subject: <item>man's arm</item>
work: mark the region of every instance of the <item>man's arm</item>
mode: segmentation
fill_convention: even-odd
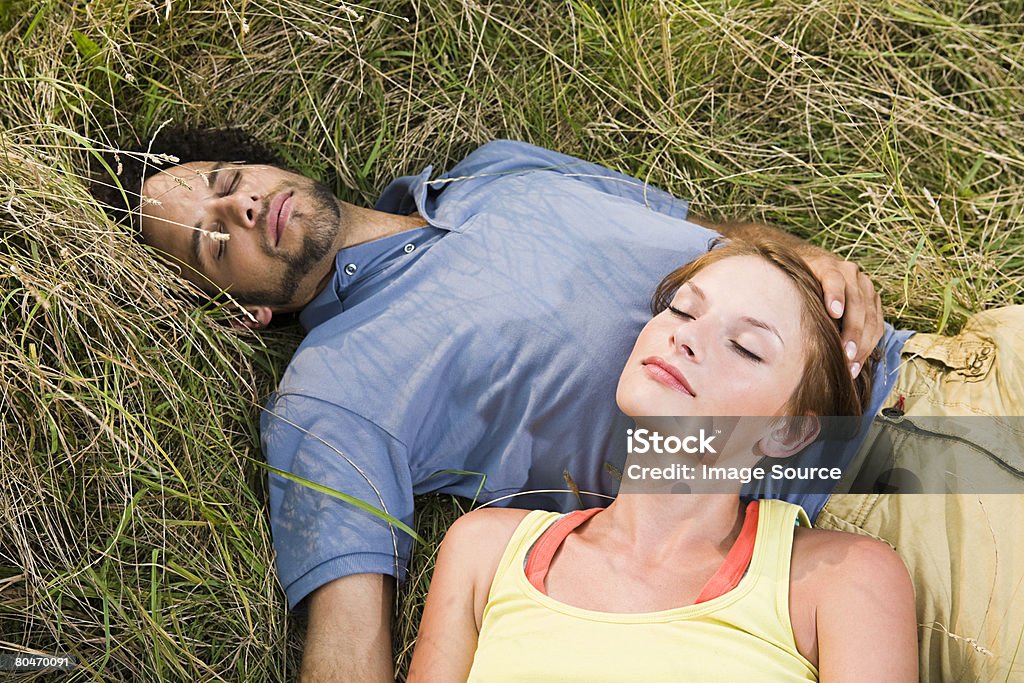
[[[394,576],[401,577],[413,543],[410,536],[368,512],[303,483],[305,479],[361,500],[407,524],[412,523],[414,501],[406,447],[369,420],[332,403],[287,390],[297,385],[311,392],[323,390],[307,377],[319,373],[337,381],[328,369],[342,364],[325,352],[312,360],[300,349],[292,361],[282,387],[269,401],[261,421],[261,437],[269,466],[298,478],[298,482],[273,472],[268,475],[270,514],[278,574],[293,607],[304,601],[309,615],[303,670],[303,681],[393,681],[390,625]]]
[[[688,203],[643,180],[628,176],[601,165],[527,143],[508,140],[495,140],[482,145],[436,180],[433,184],[452,182],[446,191],[451,196],[470,195],[477,190],[478,184],[460,182],[471,177],[497,177],[528,172],[554,173],[574,177],[580,182],[605,194],[640,204],[656,212],[682,219],[687,217]]]
[[[337,681],[394,682],[391,640],[391,617],[393,606],[393,577],[376,574],[356,574],[337,579],[316,590],[308,597],[309,615],[301,678],[304,683],[322,683]]]
[[[803,258],[818,278],[824,291],[824,304],[831,317],[842,320],[842,340],[850,363],[851,374],[856,378],[865,360],[875,348],[882,336],[884,329],[880,298],[871,281],[855,263],[839,259],[832,254],[783,231],[763,224],[753,223],[729,223],[717,225],[691,216],[689,220],[716,231],[726,237],[741,239],[756,237],[766,237],[776,240],[793,249]]]

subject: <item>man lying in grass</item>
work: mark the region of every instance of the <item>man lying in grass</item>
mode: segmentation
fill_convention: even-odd
[[[308,605],[309,623],[303,670],[309,680],[391,680],[389,620],[393,578],[402,579],[413,540],[407,530],[416,494],[437,491],[522,507],[565,509],[602,502],[581,492],[614,493],[618,484],[605,462],[621,465],[626,419],[614,404],[617,373],[646,318],[647,296],[664,274],[704,252],[716,236],[776,231],[750,225],[704,227],[688,220],[686,203],[644,183],[593,164],[521,143],[490,142],[434,180],[431,169],[392,182],[372,210],[340,202],[318,183],[270,164],[271,157],[239,135],[180,131],[151,150],[178,156],[179,166],[127,169],[120,179],[129,200],[123,211],[139,222],[144,239],[210,295],[226,290],[247,309],[249,325],[264,326],[277,314],[297,312],[308,334],[263,413],[261,432],[270,475],[270,507],[279,574],[292,606]],[[882,324],[878,294],[857,267],[782,233],[775,234],[800,251],[824,286],[826,311],[842,320],[843,342],[854,376],[877,345],[880,356],[869,408],[871,414],[907,395],[929,401],[929,393],[896,385],[901,350],[910,335]],[[862,506],[826,507],[827,494],[792,496],[814,518],[824,507],[829,519],[854,531],[869,520]],[[914,354],[923,355],[935,340],[919,334]]]

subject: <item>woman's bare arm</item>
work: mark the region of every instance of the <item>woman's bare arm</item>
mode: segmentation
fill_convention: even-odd
[[[471,668],[484,607],[500,559],[515,529],[528,511],[501,509],[485,509],[472,512],[458,519],[448,531],[442,543],[425,605],[408,678],[409,683],[466,681]]]
[[[896,552],[886,544],[866,537],[838,532],[810,531],[815,538],[809,543],[798,541],[794,547],[793,591],[791,595],[791,612],[794,616],[794,629],[800,645],[800,621],[814,629],[814,646],[803,654],[817,663],[820,680],[824,683],[883,681],[890,683],[909,683],[918,681],[917,623],[913,587],[905,565]],[[803,609],[792,601],[800,601],[802,596],[808,600]]]

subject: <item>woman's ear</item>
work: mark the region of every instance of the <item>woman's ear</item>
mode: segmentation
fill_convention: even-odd
[[[815,440],[820,432],[821,427],[819,418],[813,414],[803,416],[790,416],[779,418],[772,427],[770,432],[758,442],[758,449],[764,456],[776,458],[785,458],[797,453]]]
[[[268,326],[273,316],[270,307],[264,306],[244,306],[242,309],[242,316],[233,320],[231,325],[239,329],[262,329]]]

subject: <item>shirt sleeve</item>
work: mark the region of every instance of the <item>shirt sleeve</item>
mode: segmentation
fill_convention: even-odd
[[[411,526],[412,522],[413,494],[406,447],[381,428],[348,410],[321,400],[293,394],[274,394],[261,418],[261,435],[267,462],[273,467],[361,501]],[[279,576],[286,591],[290,607],[295,607],[308,593],[337,578],[358,573],[386,574],[403,579],[413,542],[409,535],[380,517],[303,483],[272,473],[268,476],[271,526]]]
[[[449,171],[433,181],[428,181],[429,196],[442,190],[446,193],[445,204],[450,205],[457,196],[464,193],[469,197],[490,181],[505,175],[534,171],[552,172],[571,177],[606,194],[627,199],[664,214],[681,219],[687,219],[688,203],[646,182],[578,158],[518,141],[497,140],[482,145]],[[428,197],[427,210],[437,209],[430,206]]]

